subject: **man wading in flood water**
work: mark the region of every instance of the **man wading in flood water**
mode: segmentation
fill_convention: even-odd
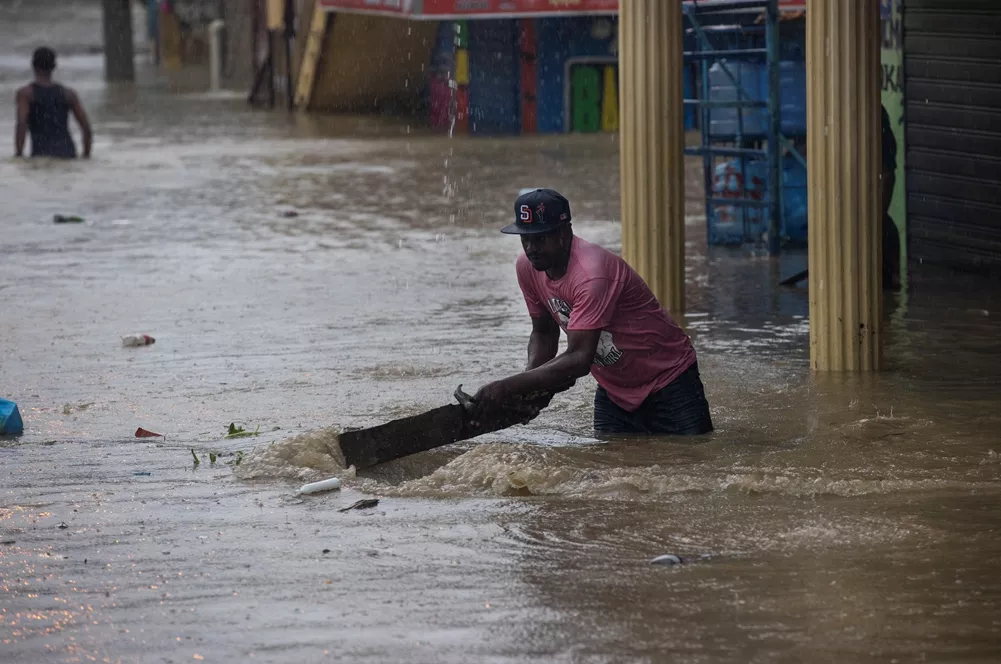
[[[702,434],[713,430],[709,408],[699,374],[695,350],[686,334],[668,315],[640,276],[618,255],[573,236],[569,201],[554,190],[538,189],[521,195],[515,202],[515,223],[502,229],[503,233],[520,235],[524,252],[517,261],[517,277],[533,323],[526,371],[483,386],[474,397],[477,414],[503,408],[519,396],[563,391],[589,371],[599,384],[594,398],[594,429],[597,434]],[[561,327],[567,335],[567,351],[557,356]],[[548,404],[546,399],[532,403],[536,407]]]
[[[68,116],[71,111],[79,124],[83,135],[83,158],[89,158],[91,153],[92,133],[89,121],[77,95],[73,90],[62,86],[52,80],[52,73],[56,66],[56,54],[52,49],[41,47],[34,52],[32,63],[35,75],[33,83],[18,90],[16,94],[17,118],[15,133],[15,157],[22,157],[28,132],[31,134],[31,156],[71,159],[77,156],[76,147],[70,134]]]

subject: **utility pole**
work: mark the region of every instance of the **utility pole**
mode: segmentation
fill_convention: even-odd
[[[134,51],[131,9],[131,0],[102,0],[105,65],[105,79],[110,82],[131,82],[135,80]]]

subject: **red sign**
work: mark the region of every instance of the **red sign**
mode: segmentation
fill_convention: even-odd
[[[320,0],[323,7],[333,10],[341,10],[367,12],[382,14],[418,16],[437,19],[447,17],[478,16],[510,17],[517,16],[592,13],[613,13],[618,11],[619,0],[400,0]]]
[[[478,14],[517,16],[546,14],[597,13],[618,12],[619,0],[423,0],[423,14],[429,16],[477,15]]]
[[[469,16],[496,17],[573,14],[617,13],[620,0],[320,0],[321,6],[331,10],[340,10],[435,19]],[[806,0],[778,0],[779,6],[786,11],[806,9]],[[725,6],[726,0],[702,0],[703,6],[711,7],[716,2]]]

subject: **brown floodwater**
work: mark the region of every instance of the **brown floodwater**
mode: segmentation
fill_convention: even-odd
[[[808,364],[808,294],[774,284],[806,264],[802,250],[771,259],[757,249],[707,249],[696,162],[688,169],[687,327],[696,345],[717,431],[698,440],[596,441],[590,427],[592,380],[582,381],[531,424],[354,475],[328,455],[339,428],[370,425],[446,403],[459,382],[471,389],[522,367],[529,326],[512,267],[520,246],[498,232],[520,187],[553,186],[571,198],[577,232],[616,250],[619,246],[617,145],[603,135],[451,140],[397,120],[305,117],[248,110],[240,96],[188,93],[143,67],[139,86],[107,88],[102,82],[97,6],[69,2],[68,24],[46,26],[56,4],[0,3],[0,96],[12,97],[36,42],[46,40],[62,51],[61,76],[80,91],[98,132],[91,163],[0,161],[0,396],[19,402],[27,432],[0,443],[0,662],[933,662],[1001,661],[1001,287],[988,281],[916,265],[906,292],[887,299],[886,372],[871,376],[811,375]],[[345,480],[341,492],[295,498],[299,483],[336,474]],[[156,336],[153,347],[123,349],[118,338],[134,331]],[[254,438],[223,439],[231,421],[259,433]],[[380,497],[374,510],[337,512],[362,497]],[[649,560],[670,552],[687,560],[681,567],[654,566]],[[84,224],[53,225],[53,214],[79,214]],[[137,426],[166,434],[166,440],[134,438]],[[0,125],[12,128],[13,105],[3,104]]]

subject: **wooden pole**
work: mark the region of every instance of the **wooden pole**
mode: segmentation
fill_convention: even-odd
[[[267,60],[268,64],[268,105],[272,110],[276,104],[276,83],[275,78],[276,74],[275,61],[275,44],[276,32],[269,30],[268,35],[268,56]]]
[[[105,79],[110,82],[130,82],[135,80],[133,32],[131,9],[131,0],[103,0],[103,27],[105,71]]]
[[[294,0],[286,0],[285,8],[284,27],[283,38],[284,36],[285,58],[286,88],[286,107],[289,112],[294,111],[294,84],[293,75],[292,44],[295,34],[295,9]]]

